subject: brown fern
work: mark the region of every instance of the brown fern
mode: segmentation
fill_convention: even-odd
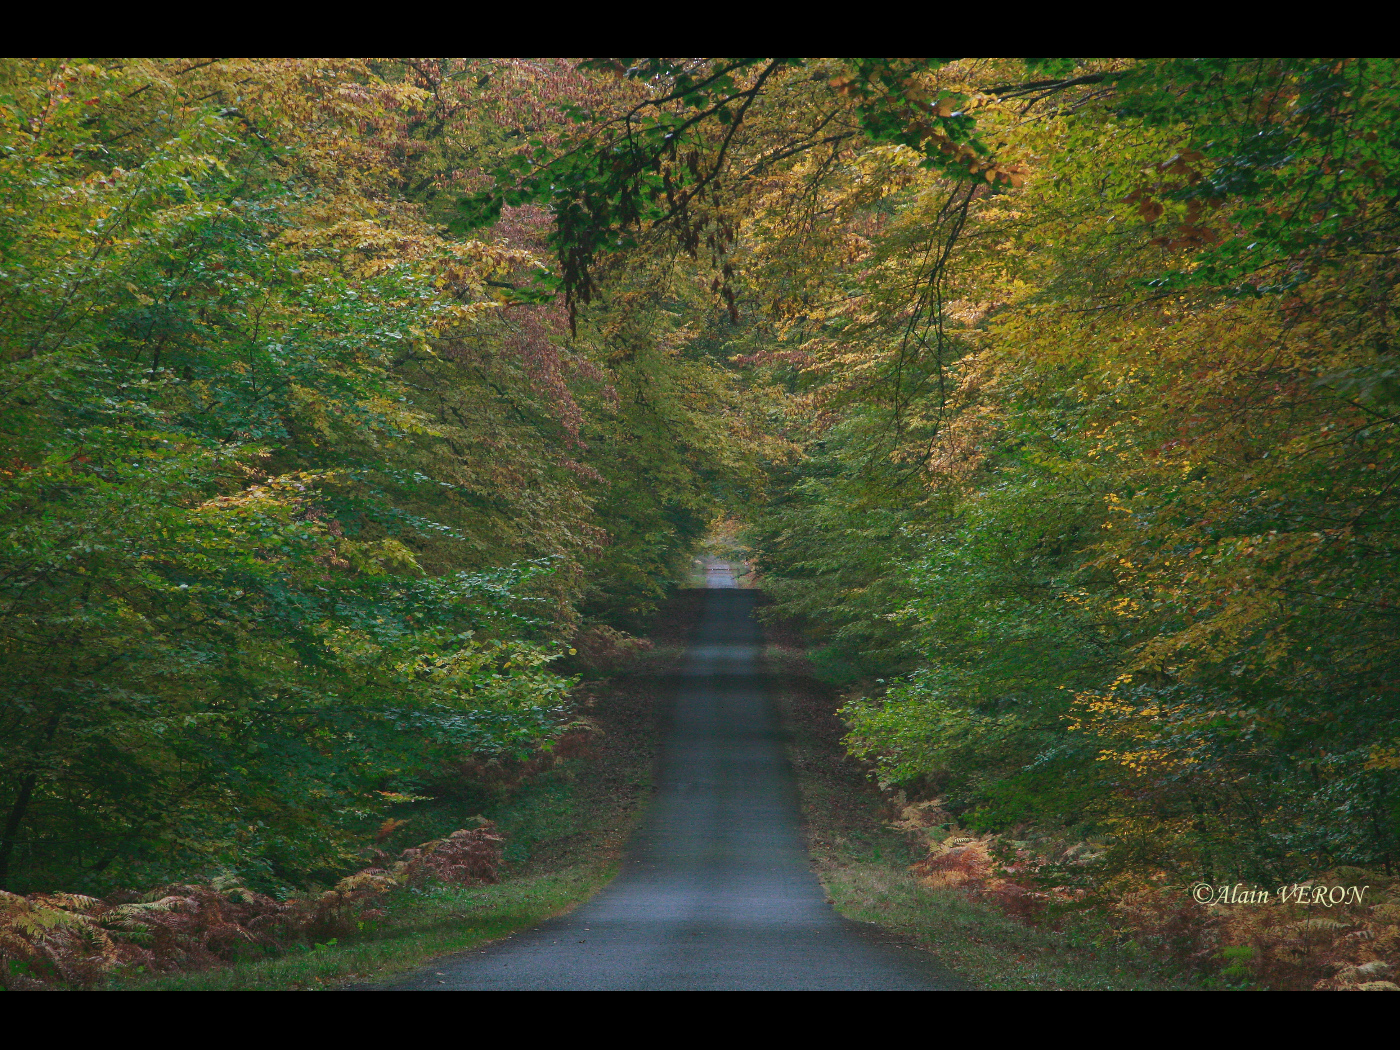
[[[336,886],[319,894],[280,901],[233,883],[167,885],[140,896],[118,894],[107,900],[66,893],[20,895],[0,891],[0,987],[17,990],[58,986],[93,988],[117,972],[142,967],[153,972],[208,969],[246,955],[281,951],[295,943],[355,935],[365,922],[384,915],[378,906],[395,890],[433,880],[463,886],[496,881],[505,843],[491,822],[482,820],[479,827],[455,831],[451,835],[403,851],[396,860],[379,853],[380,864],[341,879]]]

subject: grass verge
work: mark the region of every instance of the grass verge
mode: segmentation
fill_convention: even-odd
[[[377,984],[424,966],[436,958],[490,942],[569,910],[604,886],[615,873],[615,865],[575,866],[554,874],[506,878],[496,885],[466,888],[443,886],[404,892],[385,904],[386,916],[378,930],[369,930],[349,944],[330,942],[268,958],[240,962],[202,972],[127,977],[113,986],[125,990],[313,990]]]
[[[805,829],[814,867],[837,911],[853,920],[878,924],[910,943],[931,952],[968,982],[987,990],[1116,990],[1181,989],[1191,985],[1131,945],[1113,942],[1088,919],[1067,923],[1061,930],[1030,926],[957,890],[930,888],[907,870],[917,860],[905,835],[889,827],[890,807],[860,765],[846,755],[840,741],[845,729],[835,714],[839,701],[833,691],[813,677],[796,634],[780,626],[769,626],[764,653],[768,679],[788,731],[789,756],[799,783]]]

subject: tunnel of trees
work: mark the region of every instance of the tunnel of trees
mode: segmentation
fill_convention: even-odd
[[[1277,882],[1343,864],[1392,873],[1400,862],[1400,302],[1400,69],[1392,59],[1190,59],[9,60],[0,63],[0,889],[90,891],[226,870],[258,886],[297,885],[342,871],[377,828],[461,754],[529,757],[572,722],[569,649],[585,631],[635,632],[679,581],[712,522],[734,521],[775,616],[803,623],[821,673],[843,692],[847,747],[885,784],[940,803],[976,832],[1036,826],[1088,829],[1105,843],[1093,878],[1117,890],[1197,879]]]

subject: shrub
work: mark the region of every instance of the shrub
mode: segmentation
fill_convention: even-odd
[[[0,988],[35,989],[59,986],[93,988],[116,971],[140,968],[159,972],[206,969],[251,953],[278,952],[295,943],[351,935],[384,913],[378,906],[394,890],[431,881],[465,886],[496,881],[505,842],[490,821],[403,851],[396,859],[377,853],[378,864],[346,877],[324,892],[280,901],[227,880],[203,884],[170,884],[143,895],[117,893],[106,899],[63,893],[21,895],[0,891]]]

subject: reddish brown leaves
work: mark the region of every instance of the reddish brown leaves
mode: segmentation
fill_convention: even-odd
[[[1142,185],[1124,198],[1122,202],[1136,205],[1139,216],[1150,226],[1167,214],[1167,206],[1158,196],[1171,196],[1199,183],[1204,176],[1194,165],[1206,159],[1204,155],[1187,149],[1149,168],[1145,172],[1178,177],[1184,181],[1163,179]],[[1173,228],[1153,238],[1149,243],[1161,248],[1193,250],[1220,243],[1220,232],[1202,222],[1208,208],[1218,207],[1218,203],[1207,198],[1193,197],[1186,204],[1184,220]]]
[[[105,901],[73,894],[32,894],[27,897],[0,891],[0,989],[42,989],[60,983],[77,987],[95,987],[119,969],[141,967],[153,972],[207,969],[251,951],[275,951],[296,943],[353,935],[367,921],[384,916],[378,906],[391,891],[432,880],[460,885],[495,882],[505,842],[490,821],[401,852],[397,861],[377,852],[380,866],[362,869],[322,893],[280,901],[238,885],[170,885],[143,896],[117,894]],[[389,820],[380,829],[381,840],[405,822]]]

